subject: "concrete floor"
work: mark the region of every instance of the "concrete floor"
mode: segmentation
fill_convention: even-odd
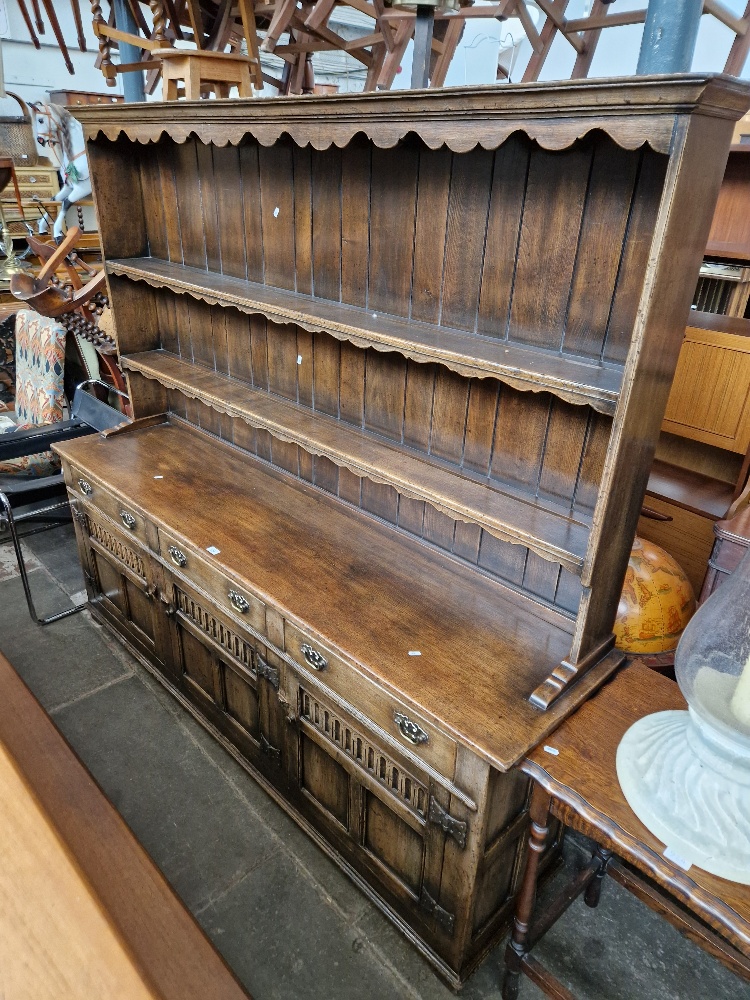
[[[401,935],[243,771],[122,647],[84,612],[42,629],[31,623],[9,545],[0,545],[0,645],[255,1000],[446,1000],[453,995]],[[535,951],[581,1000],[750,1000],[750,988],[685,939],[611,880],[606,881],[600,908],[592,912],[578,899]],[[41,611],[57,610],[84,589],[71,527],[65,527],[28,538],[32,585]],[[496,950],[460,992],[465,1000],[498,998],[502,948]],[[536,1000],[542,995],[528,980],[521,981],[521,1000]],[[572,842],[566,847],[566,865],[581,863],[581,848]]]

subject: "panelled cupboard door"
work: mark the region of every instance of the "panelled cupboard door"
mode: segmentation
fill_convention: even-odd
[[[99,511],[85,505],[79,500],[71,498],[79,550],[84,571],[89,599],[142,655],[159,668],[163,668],[168,658],[166,635],[157,602],[158,582],[155,577],[159,568],[137,541],[127,536]]]
[[[162,596],[167,615],[172,623],[173,672],[183,693],[243,756],[275,784],[283,783],[285,772],[283,765],[283,714],[278,695],[280,676],[278,669],[269,663],[268,651],[258,640],[208,601],[205,596],[172,574],[166,572],[166,586]]]
[[[442,956],[448,957],[456,928],[454,914],[441,907],[441,883],[446,834],[439,824],[430,821],[430,809],[448,809],[449,793],[418,768],[402,758],[359,721],[311,685],[296,679],[288,670],[285,696],[290,706],[288,729],[288,782],[291,801],[394,910],[400,914]]]

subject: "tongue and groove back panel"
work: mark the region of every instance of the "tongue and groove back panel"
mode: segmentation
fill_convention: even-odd
[[[431,150],[413,136],[395,150],[381,150],[359,135],[345,149],[301,149],[288,140],[266,148],[250,140],[237,147],[164,140],[141,156],[140,173],[145,202],[162,205],[162,213],[145,213],[149,255],[160,259],[496,339],[621,366],[628,350],[668,159],[646,146],[625,152],[604,134],[591,134],[564,151],[550,152],[518,133],[494,151]],[[493,378],[466,378],[440,365],[419,363],[396,353],[362,349],[344,340],[166,292],[142,290],[151,301],[152,345],[413,448],[482,480],[588,521],[593,513],[611,426],[610,416],[542,392],[521,392]],[[477,525],[458,521],[432,507],[296,447],[173,393],[170,409],[283,468],[444,549],[565,612],[576,615],[581,589],[577,576],[520,545],[499,539]]]

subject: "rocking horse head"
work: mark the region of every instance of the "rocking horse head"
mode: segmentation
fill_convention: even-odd
[[[36,140],[42,153],[51,159],[61,175],[62,188],[53,199],[61,205],[53,230],[56,241],[61,239],[65,213],[71,205],[91,195],[91,186],[85,148],[85,141],[81,125],[66,109],[60,106],[36,102],[31,104],[32,119]],[[42,218],[39,224],[39,233],[47,233],[49,228],[49,218],[42,208]]]

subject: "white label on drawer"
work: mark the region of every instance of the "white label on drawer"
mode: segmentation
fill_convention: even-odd
[[[303,360],[302,355],[298,355],[297,358],[297,364],[300,365],[301,365]]]
[[[207,547],[206,551],[213,555],[217,555],[220,554],[220,549],[215,546],[211,546]]]
[[[162,475],[155,475],[153,478],[156,480],[160,480],[164,478],[164,476]]]
[[[274,218],[278,218],[280,211],[279,207],[277,206],[276,206],[273,213]]]
[[[688,871],[692,866],[692,862],[687,859],[676,851],[667,846],[663,852],[663,857],[685,871]]]
[[[411,650],[407,652],[409,656],[421,656],[421,651],[415,650]]]
[[[545,752],[555,756],[559,756],[559,750],[546,744],[543,748]]]

